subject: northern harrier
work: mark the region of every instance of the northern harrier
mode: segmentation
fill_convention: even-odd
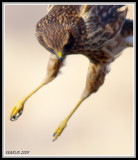
[[[47,75],[44,81],[34,90],[24,98],[18,102],[13,108],[10,114],[10,120],[16,120],[22,113],[24,104],[29,97],[39,89],[51,81],[56,77],[61,66],[64,60],[67,55],[76,54],[81,54],[87,57],[90,62],[86,81],[86,85],[79,102],[77,104],[70,114],[61,122],[59,126],[56,130],[54,134],[54,141],[61,134],[71,116],[82,102],[93,93],[97,91],[104,81],[105,76],[108,72],[108,68],[109,64],[115,60],[125,48],[133,46],[133,21],[125,18],[128,10],[126,6],[122,5],[48,5],[48,14],[39,21],[36,26],[36,35],[39,42],[44,48],[48,50],[51,54],[48,65],[47,71]]]

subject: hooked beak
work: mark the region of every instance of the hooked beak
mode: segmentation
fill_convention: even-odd
[[[60,61],[62,62],[63,61],[63,57],[62,52],[59,51],[58,53],[57,51],[57,55]]]

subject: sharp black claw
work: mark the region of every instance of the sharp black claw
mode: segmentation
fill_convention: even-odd
[[[9,120],[14,121],[17,119],[14,117],[13,117]]]
[[[9,119],[12,121],[14,121],[12,117]]]
[[[12,116],[10,120],[13,121],[17,120],[20,116],[21,116],[22,112],[19,112],[18,115],[14,116]]]
[[[22,113],[18,112],[20,113],[16,116],[16,119],[20,117]]]
[[[14,116],[11,118],[15,119],[17,117]]]

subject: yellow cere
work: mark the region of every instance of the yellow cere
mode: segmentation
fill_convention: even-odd
[[[57,53],[59,58],[63,57],[62,56],[62,53],[60,52]]]

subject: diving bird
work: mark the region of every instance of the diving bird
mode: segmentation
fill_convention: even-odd
[[[108,67],[116,58],[120,56],[123,50],[128,47],[133,47],[133,20],[126,19],[128,8],[124,5],[48,5],[48,11],[47,15],[40,20],[36,25],[36,35],[37,39],[42,46],[51,53],[47,69],[47,74],[43,82],[35,89],[24,98],[16,103],[12,110],[10,114],[10,120],[17,120],[23,111],[24,105],[27,99],[39,89],[53,80],[58,74],[59,70],[62,66],[63,62],[67,55],[76,54],[81,54],[85,56],[89,59],[89,65],[88,72],[86,80],[86,85],[82,94],[79,101],[68,116],[60,123],[58,127],[55,131],[53,142],[57,139],[62,132],[66,125],[68,121],[76,110],[85,99],[89,97],[92,93],[96,92],[103,83],[106,75],[109,71]]]

